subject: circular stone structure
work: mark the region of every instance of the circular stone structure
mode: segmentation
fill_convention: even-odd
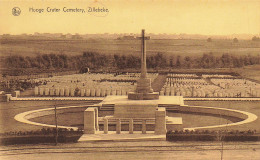
[[[187,130],[206,129],[222,127],[226,127],[245,124],[251,122],[255,121],[257,118],[255,114],[244,111],[237,110],[231,109],[214,107],[196,106],[189,106],[185,105],[180,107],[180,112],[184,112],[197,113],[202,113],[214,115],[219,115],[233,117],[238,118],[243,120],[233,123],[226,124],[207,126],[197,127],[183,128],[183,130]],[[56,127],[55,125],[39,123],[37,122],[30,121],[30,119],[54,114],[54,108],[47,108],[45,109],[41,109],[24,112],[16,115],[14,118],[16,120],[23,123],[34,125],[45,127]],[[87,108],[89,107],[86,106],[69,106],[65,107],[61,107],[57,108],[57,113],[59,114],[73,112],[79,112],[79,108],[82,112]],[[62,126],[59,125],[58,128],[64,128],[76,130],[78,129],[78,127]]]

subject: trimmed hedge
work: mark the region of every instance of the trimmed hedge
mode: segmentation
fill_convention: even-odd
[[[260,135],[256,135],[255,132],[256,131],[247,130],[249,131],[218,131],[220,132],[214,131],[203,130],[201,131],[191,131],[185,130],[187,131],[177,131],[171,132],[173,131],[168,131],[166,135],[166,140],[169,141],[260,141]]]
[[[42,128],[41,130],[33,131],[29,131],[21,132],[23,131],[15,132],[10,132],[2,133],[0,136],[0,144],[2,145],[21,144],[30,144],[49,143],[55,143],[56,128]],[[61,143],[66,143],[77,142],[79,138],[83,135],[83,131],[81,130],[74,131],[72,128],[71,130],[65,129],[60,129],[59,127],[58,132],[58,142]]]
[[[23,144],[31,144],[48,143],[55,143],[55,136],[53,135],[41,135],[33,136],[35,135],[31,135],[29,136],[15,136],[1,137],[0,140],[0,144],[3,145]],[[68,136],[60,135],[62,136],[58,136],[58,143],[73,143],[77,142],[81,135],[74,135]]]

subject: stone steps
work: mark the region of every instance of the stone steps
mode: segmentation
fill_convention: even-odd
[[[163,74],[159,74],[154,80],[151,85],[152,89],[153,87],[154,92],[160,92],[166,81],[167,75]]]
[[[114,111],[114,104],[103,104],[101,108],[100,107],[100,111]]]

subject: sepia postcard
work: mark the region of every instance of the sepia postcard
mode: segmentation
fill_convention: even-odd
[[[39,160],[52,159],[91,159],[95,160],[124,159],[129,160],[146,159],[166,160],[170,159],[223,160],[243,159],[260,160],[260,10],[260,0],[0,0],[0,160],[35,159]]]

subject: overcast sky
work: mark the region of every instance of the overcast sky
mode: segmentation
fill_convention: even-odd
[[[55,2],[38,0],[22,2],[16,0],[11,2],[0,0],[0,34],[10,33],[11,34],[32,33],[36,32],[43,33],[78,33],[82,34],[91,33],[139,33],[143,28],[150,33],[181,33],[194,34],[215,35],[238,34],[260,34],[260,0],[165,0],[161,2],[163,0],[100,0],[96,2],[88,0],[89,1],[77,0],[73,3],[66,0],[62,2],[60,0]],[[82,8],[87,11],[88,6],[104,7],[109,9],[109,13],[104,17],[99,17],[85,13],[65,13],[62,11],[63,7],[72,8]],[[20,16],[12,16],[12,9],[13,7],[18,7],[22,10]],[[38,8],[43,8],[45,11],[42,13],[35,13],[29,12],[29,7]],[[59,8],[62,10],[58,13],[47,13],[46,7]]]

